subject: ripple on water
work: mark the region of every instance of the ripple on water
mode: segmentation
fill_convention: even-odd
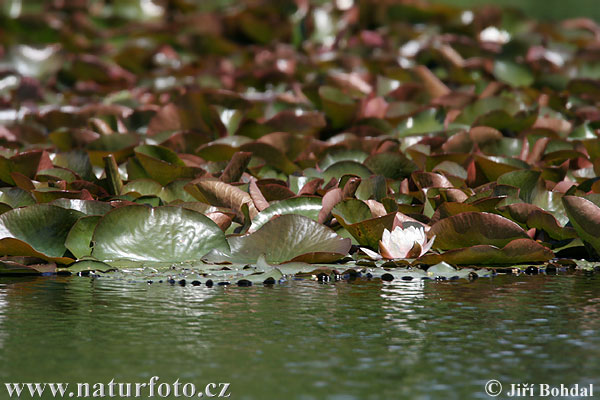
[[[378,399],[397,398],[450,399],[483,398],[483,383],[493,378],[506,382],[600,383],[600,284],[579,274],[551,276],[500,276],[468,282],[403,282],[360,281],[321,284],[311,281],[293,281],[271,287],[200,287],[130,282],[126,280],[71,277],[0,279],[0,372],[4,377],[43,381],[109,381],[112,377],[133,382],[156,375],[165,380],[181,377],[194,383],[232,381],[232,392],[240,399]]]

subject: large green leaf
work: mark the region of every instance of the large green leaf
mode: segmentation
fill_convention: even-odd
[[[52,201],[50,204],[63,208],[68,209],[75,210],[87,215],[104,215],[113,208],[109,203],[105,202],[98,201],[92,200],[86,200],[72,199],[63,198]]]
[[[511,265],[523,263],[548,261],[554,257],[553,251],[529,238],[514,239],[501,248],[491,245],[477,245],[469,247],[450,250],[440,254],[428,254],[418,259],[418,263],[429,264],[436,264],[443,261],[453,264],[464,265],[480,265],[509,264]]]
[[[497,182],[499,184],[514,186],[520,188],[519,196],[524,201],[530,204],[538,193],[545,190],[545,185],[540,180],[541,172],[530,170],[518,170],[516,171],[508,172],[498,177]]]
[[[416,165],[410,160],[400,153],[378,153],[367,158],[363,164],[376,174],[381,175],[389,179],[401,179],[411,176],[409,175],[417,169]]]
[[[302,215],[317,221],[319,213],[322,207],[322,199],[318,197],[296,197],[287,199],[274,203],[259,213],[253,220],[250,228],[253,232],[259,229],[273,217],[289,214]]]
[[[100,215],[93,215],[80,218],[72,227],[65,241],[65,245],[74,256],[78,259],[91,255],[92,249],[91,244],[94,230],[101,217]]]
[[[0,202],[7,204],[13,208],[31,205],[35,204],[35,200],[32,195],[28,192],[18,187],[6,187],[4,188],[0,188]]]
[[[532,204],[520,203],[516,203],[505,206],[499,208],[499,210],[506,213],[506,216],[519,223],[524,224],[529,228],[535,228],[544,231],[551,237],[558,240],[572,239],[577,237],[577,235],[572,227],[565,227],[561,226],[554,216],[550,213]]]
[[[194,182],[185,186],[185,190],[197,199],[208,204],[218,207],[223,207],[230,208],[241,221],[244,217],[241,211],[242,204],[247,204],[249,208],[250,217],[254,218],[258,212],[250,195],[246,192],[237,187],[220,181],[202,180],[203,181]]]
[[[351,248],[351,241],[340,237],[332,230],[309,218],[299,215],[291,215],[287,214],[271,220],[265,224],[256,232],[242,236],[233,236],[228,238],[231,252],[214,251],[207,255],[207,260],[215,262],[253,263],[257,261],[261,254],[264,254],[267,262],[276,263],[281,263],[289,261],[326,262],[334,261],[345,256]]]
[[[142,196],[153,195],[159,195],[164,187],[159,183],[151,179],[138,179],[129,182],[122,187],[121,194],[125,194],[133,192],[137,193]]]
[[[516,223],[506,218],[499,215],[481,212],[467,212],[445,218],[439,221],[432,226],[429,232],[429,236],[437,236],[433,247],[445,250],[485,244],[500,247],[504,246],[514,239],[523,238],[528,238],[526,232]]]
[[[198,173],[203,171],[186,166],[184,162],[178,157],[176,153],[171,150],[161,146],[142,145],[135,148],[136,157],[147,174],[162,185],[166,185],[172,181],[179,178],[192,178]]]
[[[11,173],[16,172],[22,174],[31,179],[34,177],[43,158],[43,151],[39,150],[32,151],[20,153],[8,159],[0,155],[0,180],[12,185],[16,184],[11,175]]]
[[[94,247],[91,255],[98,260],[115,260],[122,259],[140,261],[175,262],[191,260],[197,260],[213,249],[227,251],[228,247],[224,234],[214,222],[202,214],[181,207],[163,207],[151,208],[144,206],[131,205],[118,208],[108,213],[100,220],[93,234]]]
[[[477,166],[478,166],[490,182],[494,181],[504,174],[522,169],[528,169],[529,165],[521,160],[514,158],[490,156],[491,157],[485,157],[477,155],[475,157]]]
[[[359,177],[365,179],[372,175],[372,173],[370,169],[363,165],[353,161],[340,161],[330,166],[324,171],[322,175],[325,182],[329,182],[332,178],[339,179],[344,175],[354,175]]]
[[[359,244],[368,246],[374,249],[378,249],[378,243],[382,236],[384,229],[391,230],[396,213],[390,213],[380,217],[372,218],[371,212],[369,208],[364,202],[354,199],[349,199],[337,204],[333,209],[332,214],[341,225],[357,240]]]
[[[0,215],[0,254],[9,255],[37,256],[49,260],[55,260],[62,263],[70,261],[64,257],[66,251],[65,240],[72,226],[83,214],[77,211],[46,204],[39,204],[12,210]]]
[[[594,202],[582,197],[572,196],[563,196],[562,200],[569,219],[579,236],[583,241],[593,248],[596,256],[600,255],[600,207]]]

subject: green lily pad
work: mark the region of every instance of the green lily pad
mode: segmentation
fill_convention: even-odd
[[[78,260],[86,256],[90,256],[92,251],[91,243],[94,231],[95,228],[101,218],[100,214],[80,218],[73,226],[69,232],[65,241],[65,245]]]
[[[328,118],[331,120],[331,124],[334,129],[338,129],[349,125],[355,118],[358,105],[351,97],[345,94],[337,88],[328,86],[323,86],[319,88],[318,92],[321,99],[323,110]]]
[[[518,170],[516,171],[508,172],[498,177],[497,182],[499,184],[514,186],[520,188],[519,197],[524,201],[528,203],[532,202],[538,192],[545,191],[545,185],[540,180],[541,172],[530,170]]]
[[[571,227],[565,227],[561,226],[554,216],[550,213],[534,205],[522,203],[518,203],[505,206],[499,208],[501,211],[506,212],[506,216],[519,223],[525,224],[529,228],[534,228],[545,231],[550,237],[559,240],[572,239],[577,237],[576,231]]]
[[[135,148],[136,157],[147,174],[162,185],[166,185],[172,181],[179,178],[192,178],[201,171],[197,169],[186,166],[184,162],[171,150],[161,146],[142,145]]]
[[[266,261],[272,263],[282,263],[287,261],[332,262],[345,256],[351,248],[351,241],[340,237],[332,230],[306,217],[299,215],[283,215],[266,223],[256,232],[242,236],[233,236],[228,238],[230,253],[217,250],[210,253],[205,257],[209,262],[255,263],[261,254],[265,255]]]
[[[119,134],[103,135],[88,145],[88,154],[91,164],[95,166],[104,166],[103,158],[109,155],[113,155],[117,163],[119,164],[127,160],[127,157],[133,154],[133,150],[139,141],[139,137],[135,134],[132,133],[128,134]]]
[[[61,198],[53,201],[50,204],[60,207],[77,211],[89,216],[92,215],[104,215],[114,208],[108,203],[99,201]]]
[[[546,247],[529,238],[517,239],[511,241],[501,248],[491,245],[475,245],[470,247],[453,249],[440,254],[428,254],[418,259],[418,263],[429,264],[435,264],[442,262],[458,265],[511,265],[523,263],[548,261],[554,257],[554,253]]]
[[[332,214],[336,219],[361,245],[368,246],[376,250],[385,228],[391,231],[396,213],[390,213],[373,219],[370,209],[364,202],[354,199],[348,199],[337,204],[333,209]]]
[[[332,178],[339,179],[344,175],[354,175],[359,177],[365,179],[373,174],[371,170],[367,167],[363,165],[353,161],[340,161],[330,166],[324,171],[322,175],[325,182],[329,182]]]
[[[121,194],[124,195],[133,192],[137,193],[142,196],[147,195],[159,195],[164,187],[159,183],[151,179],[136,179],[126,184],[122,187]]]
[[[443,261],[439,263],[431,266],[427,270],[427,276],[431,278],[437,279],[468,278],[473,274],[475,274],[479,277],[490,276],[492,272],[487,269],[482,269],[462,268],[458,269]]]
[[[470,126],[480,117],[493,111],[498,110],[502,110],[506,112],[510,115],[516,114],[519,110],[519,105],[515,100],[504,97],[488,97],[479,100],[465,107],[455,121],[456,124],[458,124]]]
[[[431,108],[406,119],[399,124],[397,130],[400,137],[412,136],[425,134],[442,131],[444,128],[442,121],[438,118],[436,109]]]
[[[122,259],[136,261],[176,262],[181,261],[198,260],[212,249],[227,251],[228,247],[224,234],[214,222],[202,214],[186,209],[178,207],[162,207],[152,208],[137,205],[120,207],[106,214],[99,222],[93,234],[94,247],[92,253],[93,257],[101,261]]]
[[[366,166],[377,175],[381,175],[389,179],[401,179],[409,177],[411,173],[417,170],[417,166],[410,160],[400,153],[379,153],[369,157],[364,161],[364,165]]]
[[[185,185],[185,190],[197,199],[208,204],[218,207],[225,207],[231,209],[241,221],[245,218],[240,210],[243,204],[247,204],[249,208],[250,216],[253,219],[258,213],[251,196],[246,192],[237,187],[220,181],[204,180]]]
[[[531,86],[534,81],[534,76],[528,68],[522,65],[509,61],[497,60],[494,62],[493,73],[499,81],[503,82],[515,87],[526,87]]]
[[[0,255],[33,256],[61,263],[69,263],[73,261],[63,256],[67,250],[64,244],[68,233],[79,217],[84,216],[80,212],[46,204],[39,204],[15,209],[0,215]]]
[[[78,178],[75,173],[65,168],[59,168],[55,167],[42,170],[37,172],[36,177],[35,175],[36,180],[43,182],[48,181],[65,181],[70,183],[74,181]]]
[[[564,196],[562,199],[565,209],[571,223],[577,232],[580,238],[592,248],[596,255],[600,255],[600,208],[597,203],[585,198],[576,196]]]
[[[6,187],[4,188],[0,188],[0,202],[7,204],[12,208],[16,208],[35,204],[35,200],[32,195],[28,192],[18,187]]]
[[[481,170],[490,182],[497,180],[501,175],[522,169],[528,169],[529,165],[521,160],[514,158],[491,156],[486,157],[475,155],[476,164]]]
[[[319,213],[322,207],[322,199],[318,197],[296,197],[287,199],[274,203],[256,215],[249,230],[255,231],[261,228],[266,223],[274,217],[289,214],[303,215],[317,222]]]
[[[434,224],[431,228],[428,235],[431,237],[436,236],[434,247],[440,249],[447,250],[479,245],[491,245],[501,247],[505,246],[514,239],[523,238],[528,238],[526,232],[516,223],[504,217],[494,214],[479,212],[466,212],[460,214],[448,217],[441,220]]]
[[[334,150],[328,151],[322,156],[320,161],[318,165],[321,170],[325,170],[332,165],[342,161],[353,161],[357,163],[362,163],[369,157],[365,152],[360,150],[344,149],[334,148]]]

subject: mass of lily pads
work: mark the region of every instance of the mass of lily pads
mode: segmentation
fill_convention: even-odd
[[[565,266],[577,259],[596,260],[600,251],[600,26],[587,18],[548,23],[531,20],[520,13],[489,6],[466,10],[411,1],[241,1],[223,10],[207,10],[196,1],[123,2],[127,7],[92,1],[52,2],[0,16],[0,274],[128,271],[196,282],[276,282],[287,276],[368,276],[396,279],[484,275],[497,268]]]

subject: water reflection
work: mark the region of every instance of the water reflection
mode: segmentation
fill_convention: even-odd
[[[271,287],[199,287],[140,282],[122,279],[64,277],[0,280],[0,373],[5,379],[31,381],[108,381],[113,378],[131,382],[144,381],[157,374],[163,381],[179,379],[193,382],[232,381],[233,399],[332,399],[336,398],[359,399],[409,398],[444,399],[486,398],[482,385],[491,378],[506,382],[553,383],[596,383],[600,386],[600,289],[597,278],[580,275],[563,276],[511,277],[452,282],[399,282],[361,281],[321,284],[310,281],[294,281]]]
[[[394,334],[391,339],[391,343],[388,347],[390,351],[402,352],[405,359],[405,363],[414,364],[418,362],[420,354],[423,349],[423,322],[417,313],[420,307],[419,303],[425,296],[424,290],[425,286],[425,282],[421,280],[414,280],[412,281],[407,281],[385,282],[381,289],[381,298],[385,300],[383,308],[386,312],[385,318],[401,335]]]

